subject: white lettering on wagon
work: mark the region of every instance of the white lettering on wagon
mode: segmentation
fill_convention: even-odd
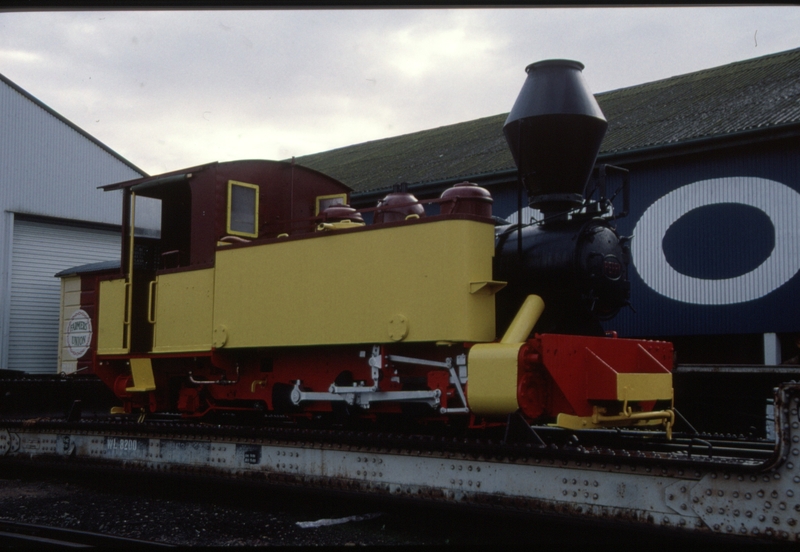
[[[135,439],[129,439],[112,437],[107,439],[106,444],[106,448],[108,451],[131,452],[138,450],[138,441]]]
[[[78,359],[84,355],[88,350],[90,346],[92,338],[92,324],[89,316],[84,310],[78,309],[67,321],[64,334],[65,338],[65,345],[69,353],[73,358]]]
[[[800,270],[800,253],[798,253],[800,200],[798,192],[779,182],[757,177],[735,177],[704,180],[683,186],[661,197],[646,209],[634,228],[634,238],[631,245],[635,268],[644,282],[657,293],[680,302],[704,305],[719,305],[740,303],[754,300],[764,296],[785,284]],[[669,264],[662,246],[663,239],[670,226],[693,209],[721,203],[743,204],[759,209],[769,217],[775,232],[775,244],[772,253],[762,264],[749,272],[733,278],[713,279],[696,278],[679,273]]]

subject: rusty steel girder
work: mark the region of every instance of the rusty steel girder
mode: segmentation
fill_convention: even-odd
[[[535,454],[520,457],[461,452],[390,448],[378,443],[366,446],[289,440],[240,438],[224,436],[204,438],[188,435],[83,430],[59,431],[26,424],[0,422],[0,461],[105,466],[136,470],[221,475],[283,485],[412,498],[436,502],[509,508],[534,514],[558,514],[566,517],[625,522],[705,534],[736,535],[746,540],[800,541],[800,384],[785,384],[778,390],[775,401],[776,447],[768,459],[717,456],[701,460],[681,452],[666,458],[657,454],[604,454],[588,451],[581,457],[554,458]]]

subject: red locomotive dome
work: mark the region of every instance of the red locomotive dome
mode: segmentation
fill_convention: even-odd
[[[415,196],[407,191],[407,183],[393,185],[393,191],[386,195],[378,204],[374,219],[375,224],[385,223],[405,220],[409,215],[425,216],[425,211],[423,207]]]
[[[441,203],[441,214],[467,214],[485,217],[491,217],[493,200],[490,193],[485,189],[472,182],[464,181],[444,191],[441,195],[441,199],[448,200]]]
[[[340,222],[346,220],[357,223],[363,223],[364,221],[362,215],[355,209],[348,205],[337,204],[327,208],[322,212],[323,222]]]

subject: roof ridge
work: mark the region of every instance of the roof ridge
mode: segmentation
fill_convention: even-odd
[[[133,170],[143,175],[147,175],[146,171],[140,168],[94,136],[71,121],[25,90],[0,72],[0,81],[29,101],[70,128],[102,149],[107,153]]]
[[[594,95],[599,98],[611,94],[620,94],[624,92],[636,93],[643,88],[655,87],[657,85],[665,86],[681,80],[691,80],[699,77],[706,78],[714,78],[718,72],[723,71],[729,72],[736,69],[744,69],[744,66],[756,63],[761,64],[768,60],[773,63],[777,58],[789,55],[796,55],[800,60],[800,47],[794,49],[768,54],[754,58],[736,61],[726,64],[716,66],[678,75],[674,75],[666,78],[603,92]]]

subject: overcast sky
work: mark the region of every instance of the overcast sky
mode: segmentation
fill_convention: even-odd
[[[560,8],[250,11],[211,11],[0,13],[0,73],[151,175],[213,161],[254,158],[282,159],[508,112],[525,80],[524,66],[543,59],[568,57],[585,63],[585,76],[593,92],[602,92],[800,47],[800,6],[773,7],[641,8]]]

